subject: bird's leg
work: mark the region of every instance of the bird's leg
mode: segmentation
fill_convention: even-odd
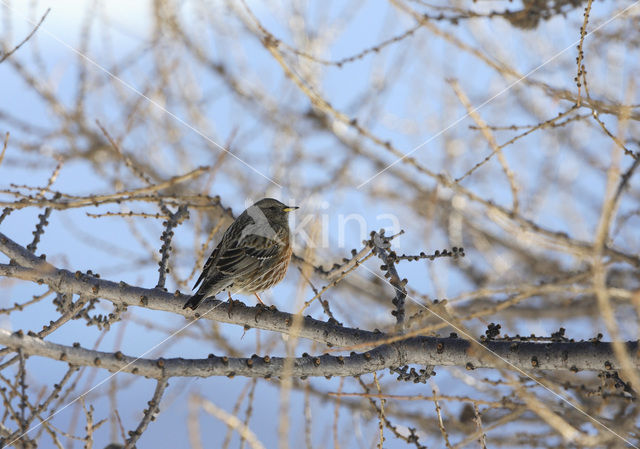
[[[228,304],[229,302],[228,309],[228,316],[231,317],[231,313],[233,306],[233,299],[232,299],[230,291],[227,291],[228,295]]]
[[[258,300],[260,304],[266,307],[265,303],[262,301],[260,297],[257,293],[258,292],[254,292],[254,294]]]

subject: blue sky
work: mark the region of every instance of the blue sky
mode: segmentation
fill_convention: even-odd
[[[412,41],[430,50],[428,57],[395,56],[384,61],[369,55],[357,63],[327,69],[320,85],[336,109],[361,116],[377,134],[407,153],[428,140],[430,142],[412,154],[423,165],[458,177],[490,151],[483,139],[469,139],[470,118],[465,118],[438,137],[432,137],[467,113],[443,80],[443,73],[458,80],[476,106],[499,95],[479,111],[491,117],[507,111],[509,123],[533,123],[531,109],[542,109],[547,119],[567,105],[542,95],[529,103],[518,97],[520,85],[503,92],[515,79],[499,77],[478,60],[420,28]],[[174,76],[199,93],[208,124],[192,126],[221,145],[233,132],[242,114],[241,132],[253,133],[237,154],[252,157],[257,169],[287,186],[282,191],[254,173],[250,189],[255,199],[268,194],[300,202],[300,217],[326,213],[334,236],[342,216],[361,214],[370,230],[389,224],[378,216],[397,211],[404,231],[397,249],[399,253],[429,252],[451,246],[440,228],[430,232],[420,218],[391,201],[371,201],[366,195],[377,186],[395,185],[394,178],[383,173],[363,189],[342,189],[311,198],[302,188],[327,177],[323,168],[308,163],[302,173],[273,169],[273,158],[288,156],[296,144],[277,135],[233,97],[220,94],[221,84],[193,64],[177,67]],[[65,268],[97,270],[109,279],[152,287],[158,275],[152,266],[139,264],[148,254],[123,220],[116,218],[92,219],[82,209],[53,214],[39,249],[52,263]],[[532,77],[561,88],[576,89],[567,75],[575,69],[575,43],[581,15],[577,12],[555,18],[530,31],[516,30],[501,19],[465,22],[463,26],[444,25],[440,27],[475,46],[484,46],[525,74],[545,63]],[[82,24],[93,2],[68,1],[39,2],[34,10],[27,2],[1,6],[3,24],[11,22],[13,43],[22,38],[48,6],[53,8],[36,37],[16,54],[32,68],[36,63],[31,52],[39,49],[46,71],[41,80],[54,86],[59,97],[70,104],[74,99],[79,57],[68,47],[79,48]],[[267,95],[274,96],[282,108],[303,109],[308,102],[283,76],[277,64],[257,40],[245,37],[235,43],[233,32],[222,36],[204,31],[200,39],[210,39],[213,56],[228,63],[249,84],[259,80]],[[602,199],[602,178],[596,173],[585,173],[577,155],[563,152],[553,167],[558,176],[570,179],[571,190],[544,197],[545,206],[533,218],[551,229],[576,233],[573,237],[588,238],[593,232],[597,209],[582,204],[566,205],[573,195],[593,194],[595,204]],[[199,391],[229,411],[247,380],[211,379],[173,380],[163,410],[137,447],[184,446],[187,391]],[[148,2],[109,1],[102,5],[110,23],[99,22],[86,53],[97,63],[106,67],[148,42],[152,33]],[[176,141],[194,157],[188,164],[172,152],[170,143],[165,147],[154,146],[153,126],[172,118],[153,106],[148,106],[150,128],[140,128],[126,137],[122,147],[154,162],[167,178],[215,161],[221,151],[189,127],[182,127]],[[413,21],[398,18],[389,4],[370,0],[322,55],[335,61],[411,28]],[[35,153],[27,154],[10,145],[6,157],[12,167],[0,166],[0,186],[5,189],[10,183],[44,186],[56,164],[54,154],[66,151],[66,138],[55,137]],[[414,288],[434,299],[440,291],[453,298],[470,287],[444,258],[433,263],[401,263],[400,270]],[[16,116],[47,128],[58,120],[6,63],[0,66],[0,97]],[[90,64],[86,66],[92,77],[103,80],[102,88],[88,96],[89,121],[99,120],[109,129],[121,129],[120,102],[136,100],[137,93]],[[543,166],[545,159],[559,153],[562,140],[552,132],[527,137],[527,158],[520,157],[513,146],[504,155],[526,185],[535,184],[540,172],[527,168]],[[96,167],[81,161],[65,163],[53,187],[60,191],[82,195],[113,192],[114,187],[95,174]],[[122,352],[139,355],[165,338],[166,332],[151,331],[133,321],[116,323],[98,347],[110,351],[122,334]],[[270,448],[276,444],[278,389],[260,380],[252,427]],[[219,194],[237,215],[246,205],[246,186],[235,183],[234,172],[249,169],[233,159],[212,185],[209,194]],[[612,64],[596,64],[588,68],[600,79],[616,80],[613,85],[625,86],[637,67],[636,48],[626,54],[614,49],[608,57]],[[122,416],[126,429],[132,429],[153,388],[152,381],[136,380],[133,387],[124,388],[118,399],[128,414]],[[2,231],[20,243],[29,243],[39,210],[19,210],[2,223]],[[495,171],[481,170],[464,185],[501,204],[509,204],[510,194],[505,185],[492,182]],[[194,228],[188,223],[176,229],[174,259],[181,274],[192,271],[194,254],[179,249],[193,246]],[[91,348],[100,333],[77,320],[57,331],[50,340],[66,344],[79,340]],[[285,12],[279,15],[255,2],[249,4],[265,26],[284,41],[292,44]],[[162,345],[154,354],[166,356],[203,357],[213,350],[202,342],[186,338],[175,345]],[[153,76],[152,54],[145,54],[133,67],[118,74],[128,85],[140,90]],[[319,135],[305,141],[306,149],[326,156],[330,164],[343,164],[332,136]],[[597,129],[577,126],[568,139],[584,139],[585,145],[600,142],[608,151],[599,156],[606,165],[611,143]],[[176,329],[185,324],[185,319],[142,309],[131,311],[131,315]],[[41,290],[26,284],[14,284],[0,293],[2,307]],[[242,328],[223,326],[224,336],[243,345],[249,355],[255,348],[255,329],[243,336]],[[332,419],[332,407],[324,406],[314,436],[319,445],[331,446],[328,429]],[[347,256],[351,248],[359,248],[361,238],[354,220],[346,231],[345,247],[335,251],[336,237],[328,254]],[[295,293],[295,281],[281,284],[266,296],[284,310],[292,308],[286,298]],[[331,10],[310,12],[308,27],[339,21],[342,8],[333,5]],[[34,327],[34,314],[27,312],[0,318],[0,325],[13,329]],[[560,327],[557,321],[515,324],[513,332],[548,333]],[[32,358],[33,372],[46,373],[48,379],[57,379],[64,368],[50,361]],[[375,92],[372,73],[382,78],[397,70],[399,81],[389,91]],[[219,442],[225,426],[210,418],[202,427],[203,437]],[[159,246],[160,224],[144,220],[137,229]],[[373,164],[361,163],[353,170],[354,185],[367,179],[378,170]],[[624,90],[602,83],[591,88],[600,95],[623,99]],[[30,141],[30,136],[0,119],[0,131],[11,130],[13,141]],[[292,407],[293,425],[301,426],[302,396],[295,392]],[[243,50],[248,70],[229,59],[234,43]],[[187,107],[167,103],[163,107],[190,123]],[[593,335],[588,323],[577,323],[571,330],[579,338]],[[344,414],[339,425],[344,429],[364,421],[362,417]],[[388,311],[368,309],[382,325],[392,322]],[[556,211],[575,206],[576,221],[569,223]],[[458,382],[446,374],[435,378],[441,390]],[[63,429],[72,418],[72,407],[55,417]],[[594,17],[605,17],[611,5],[594,3]],[[102,418],[109,404],[103,399],[96,401],[97,419]],[[44,317],[56,315],[52,305],[41,304],[38,315]],[[86,387],[95,385],[110,374],[97,370]],[[340,380],[321,380],[321,388],[336,391]],[[386,114],[367,114],[368,103],[378,103]],[[228,13],[221,2],[210,2],[211,12]],[[109,424],[95,435],[102,442],[109,438]],[[86,245],[84,234],[96,236],[103,244]],[[406,120],[414,124],[409,133],[394,125]],[[357,326],[359,317],[345,313],[346,324]],[[472,263],[484,264],[481,254],[468,253]],[[548,62],[551,49],[569,49]],[[184,9],[185,18],[198,15],[188,4]],[[537,200],[525,190],[524,206]],[[115,211],[117,206],[96,207],[95,212]],[[504,2],[487,2],[479,7],[496,8]],[[483,43],[488,31],[500,39]],[[378,151],[384,161],[393,162],[395,157]],[[638,206],[623,202],[621,213]],[[35,160],[43,167],[35,170],[26,163]],[[415,177],[431,189],[433,180]],[[297,270],[291,268],[288,279],[298,279]],[[368,422],[365,433],[374,430],[376,423]],[[282,143],[282,154],[269,149]],[[130,376],[119,374],[119,382],[127,382]],[[388,447],[400,447],[389,436]],[[449,157],[472,153],[475,158]],[[313,316],[321,316],[317,304]],[[291,441],[294,448],[303,437]],[[377,261],[368,266],[375,271]]]

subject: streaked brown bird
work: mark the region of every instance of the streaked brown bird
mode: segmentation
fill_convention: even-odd
[[[272,198],[263,198],[244,211],[225,232],[220,242],[214,250],[204,266],[201,274],[193,288],[200,286],[195,294],[182,307],[195,310],[205,298],[213,296],[226,289],[231,300],[231,293],[254,294],[260,303],[264,304],[258,294],[280,282],[285,276],[292,253],[288,220],[288,213],[299,208],[286,205]]]

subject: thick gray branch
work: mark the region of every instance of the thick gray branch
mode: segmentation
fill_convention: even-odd
[[[268,356],[247,358],[213,357],[205,359],[184,359],[180,358],[148,359],[127,356],[119,352],[113,353],[85,349],[79,346],[66,346],[45,341],[36,337],[0,330],[0,343],[15,350],[20,349],[27,355],[41,356],[80,366],[97,366],[113,372],[120,371],[158,379],[176,377],[244,376],[248,377],[321,376],[354,376],[408,364],[447,366],[465,366],[469,369],[502,367],[515,368],[529,372],[540,369],[614,370],[620,368],[612,357],[611,344],[586,342],[572,343],[549,343],[490,341],[483,345],[490,351],[478,347],[466,340],[455,338],[418,337],[391,344],[385,344],[363,353],[353,353],[349,356],[320,355],[297,357],[285,372],[285,358]],[[640,366],[637,354],[638,345],[634,342],[626,345],[636,367]]]
[[[205,300],[196,312],[183,308],[184,303],[189,299],[189,295],[168,293],[158,289],[147,289],[109,281],[92,276],[57,268],[27,251],[0,232],[0,250],[20,265],[0,265],[0,275],[46,284],[59,293],[91,295],[105,299],[119,305],[137,306],[179,314],[191,319],[199,317],[215,321],[253,327],[288,334],[294,315],[263,307],[248,307],[240,303],[235,303],[230,313],[226,302],[211,299]],[[339,326],[307,317],[297,331],[299,337],[337,346],[348,346],[375,341],[381,339],[381,334]]]
[[[79,273],[75,274],[68,271],[45,265],[32,268],[0,264],[0,275],[46,284],[59,293],[78,294],[103,298],[119,305],[137,306],[179,314],[191,319],[198,317],[216,321],[263,329],[288,334],[294,315],[261,306],[249,307],[236,301],[230,312],[227,302],[210,299],[203,302],[197,312],[183,309],[183,305],[190,296],[182,294],[172,294],[156,289],[147,289],[109,281]],[[332,345],[344,346],[375,341],[381,338],[382,334],[342,327],[307,317],[297,332],[300,337]]]
[[[352,346],[367,343],[377,347],[367,353],[341,359],[327,355],[318,357],[320,364],[316,366],[311,357],[296,359],[291,375],[297,376],[323,376],[327,375],[350,376],[408,364],[465,366],[469,368],[490,367],[508,367],[526,370],[535,369],[560,369],[601,370],[619,368],[609,343],[601,342],[551,342],[547,343],[490,341],[480,346],[466,340],[454,338],[416,337],[390,344],[379,345],[388,335],[340,326],[306,317],[297,332],[297,336],[336,346]],[[44,283],[60,293],[95,295],[121,305],[133,305],[180,314],[188,318],[196,317],[290,334],[294,315],[259,306],[251,307],[236,303],[230,313],[225,302],[209,299],[200,308],[201,314],[183,310],[182,306],[189,296],[131,286],[57,268],[30,253],[0,233],[0,250],[13,259],[30,267],[0,264],[0,275]],[[232,372],[239,375],[257,377],[282,375],[283,359],[272,358],[269,364],[256,358],[251,368],[246,359],[228,359],[228,365],[216,358],[204,360],[167,359],[164,363],[167,377],[228,375]],[[12,348],[23,348],[25,353],[59,359],[63,351],[71,364],[92,365],[97,356],[105,368],[114,371],[121,369],[135,358],[118,358],[112,353],[82,352],[87,350],[56,345],[26,336],[21,338],[3,332],[0,343]],[[122,371],[131,372],[135,369],[141,374],[158,379],[162,377],[162,371],[155,360],[139,359]],[[640,366],[636,342],[626,344],[635,367]]]

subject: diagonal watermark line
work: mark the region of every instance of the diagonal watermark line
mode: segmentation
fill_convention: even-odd
[[[149,97],[132,85],[108,70],[103,66],[78,50],[63,40],[43,26],[39,26],[39,29],[48,35],[56,41],[94,66],[136,94],[140,96],[184,126],[197,134],[221,150],[228,154],[259,175],[273,184],[281,188],[280,184],[233,153],[196,128]],[[0,0],[5,7],[18,15],[23,19],[32,25],[38,25],[36,22],[18,12],[7,3],[6,0]]]
[[[370,182],[377,177],[441,135],[465,119],[472,114],[488,104],[498,97],[508,91],[513,87],[565,53],[579,43],[581,39],[579,39],[568,46],[512,83],[496,94],[450,124],[393,162],[357,186],[357,190]],[[640,0],[633,3],[629,6],[620,11],[613,16],[584,35],[584,39],[593,34],[638,4]]]
[[[219,303],[212,307],[203,314],[194,319],[156,344],[116,371],[112,373],[107,377],[57,410],[53,413],[35,425],[26,430],[12,441],[7,444],[7,447],[12,445],[26,435],[50,420],[55,416],[106,382],[135,362],[166,342],[184,330],[216,308],[223,304],[221,300]]]
[[[494,351],[484,345],[467,332],[445,318],[436,312],[427,307],[420,301],[408,294],[405,296],[418,305],[423,308],[442,321],[446,323],[460,333],[515,370],[528,378],[561,400],[580,413],[612,434],[619,438],[632,447],[636,449],[640,449],[639,447],[635,445],[612,429],[571,402],[563,396],[546,386],[528,373],[502,357]],[[395,289],[395,287],[385,278],[362,264],[361,267],[380,279]]]

